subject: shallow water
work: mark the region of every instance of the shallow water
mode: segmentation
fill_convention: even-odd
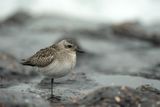
[[[98,75],[98,73],[96,73],[92,75],[91,78],[91,79],[95,80],[95,82],[104,86],[128,86],[126,87],[136,88],[143,85],[149,85],[156,88],[160,90],[160,81],[158,80],[152,79],[148,79],[141,77],[134,76],[114,75]]]

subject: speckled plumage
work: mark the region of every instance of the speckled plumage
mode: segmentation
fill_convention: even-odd
[[[53,48],[47,48],[39,50],[36,54],[35,54],[29,58],[25,60],[24,59],[23,65],[27,65],[40,67],[44,67],[50,64],[51,62],[52,64],[52,60],[53,62],[55,58],[55,54],[56,50]]]
[[[54,80],[55,78],[59,78],[64,76],[71,72],[74,67],[75,67],[76,61],[76,52],[84,52],[80,50],[73,40],[69,39],[65,39],[67,40],[61,40],[61,41],[46,48],[42,49],[37,52],[32,56],[26,59],[22,60],[21,64],[31,66],[38,67],[39,70],[38,71],[46,76],[51,77],[51,97],[49,98],[55,98],[55,96],[53,94],[53,88]]]
[[[64,76],[70,72],[74,67],[76,63],[76,52],[77,46],[71,41],[65,40],[63,40],[46,48],[42,49],[37,52],[32,56],[24,60],[23,60],[22,64],[25,65],[38,67],[39,68],[39,72],[43,73],[44,75],[51,76],[55,78],[63,77]]]

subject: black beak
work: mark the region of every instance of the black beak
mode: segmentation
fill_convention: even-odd
[[[75,50],[80,53],[85,53],[82,49],[78,48]]]

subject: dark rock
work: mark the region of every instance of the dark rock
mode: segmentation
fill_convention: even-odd
[[[160,43],[160,33],[154,32],[152,32],[147,29],[142,25],[136,22],[126,22],[121,24],[115,25],[113,25],[112,28],[114,33],[122,37],[135,38],[142,40],[144,40],[150,42],[154,45],[156,46],[158,45],[159,47]]]
[[[35,94],[26,93],[20,92],[22,93],[18,93],[15,91],[11,91],[1,90],[0,93],[0,107],[50,107],[49,103],[44,100],[39,96],[33,95]]]
[[[22,24],[26,23],[27,20],[31,19],[31,16],[27,13],[23,11],[19,11],[15,13],[2,22],[0,23],[0,27],[6,26],[19,25],[24,25]]]
[[[122,86],[123,87],[108,87],[99,89],[93,93],[89,94],[88,97],[84,98],[83,104],[87,103],[88,106],[95,107],[127,107],[136,107],[140,106],[144,107],[150,107],[151,105],[155,107],[159,107],[160,105],[159,103],[160,97],[157,93],[154,93],[153,92],[148,90],[148,93],[146,93],[139,91],[126,87]],[[152,93],[154,94],[150,95]],[[96,97],[93,97],[94,95]],[[91,95],[92,97],[90,97]]]
[[[0,53],[0,87],[2,88],[17,84],[23,81],[23,82],[30,78],[34,76],[36,76],[36,74],[34,72],[30,71],[25,71],[25,70],[22,65],[18,62],[18,60],[11,55],[1,52]]]
[[[157,89],[152,87],[151,85],[148,84],[144,85],[143,85],[139,87],[138,86],[136,90],[140,91],[142,93],[148,93],[153,94],[160,95],[160,90]]]

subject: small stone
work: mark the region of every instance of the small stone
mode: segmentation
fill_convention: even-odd
[[[160,105],[160,101],[159,101],[155,103],[158,105]]]
[[[122,86],[121,89],[122,90],[126,90],[126,86]]]
[[[121,102],[121,98],[118,96],[116,96],[115,99],[116,102],[119,103]]]

